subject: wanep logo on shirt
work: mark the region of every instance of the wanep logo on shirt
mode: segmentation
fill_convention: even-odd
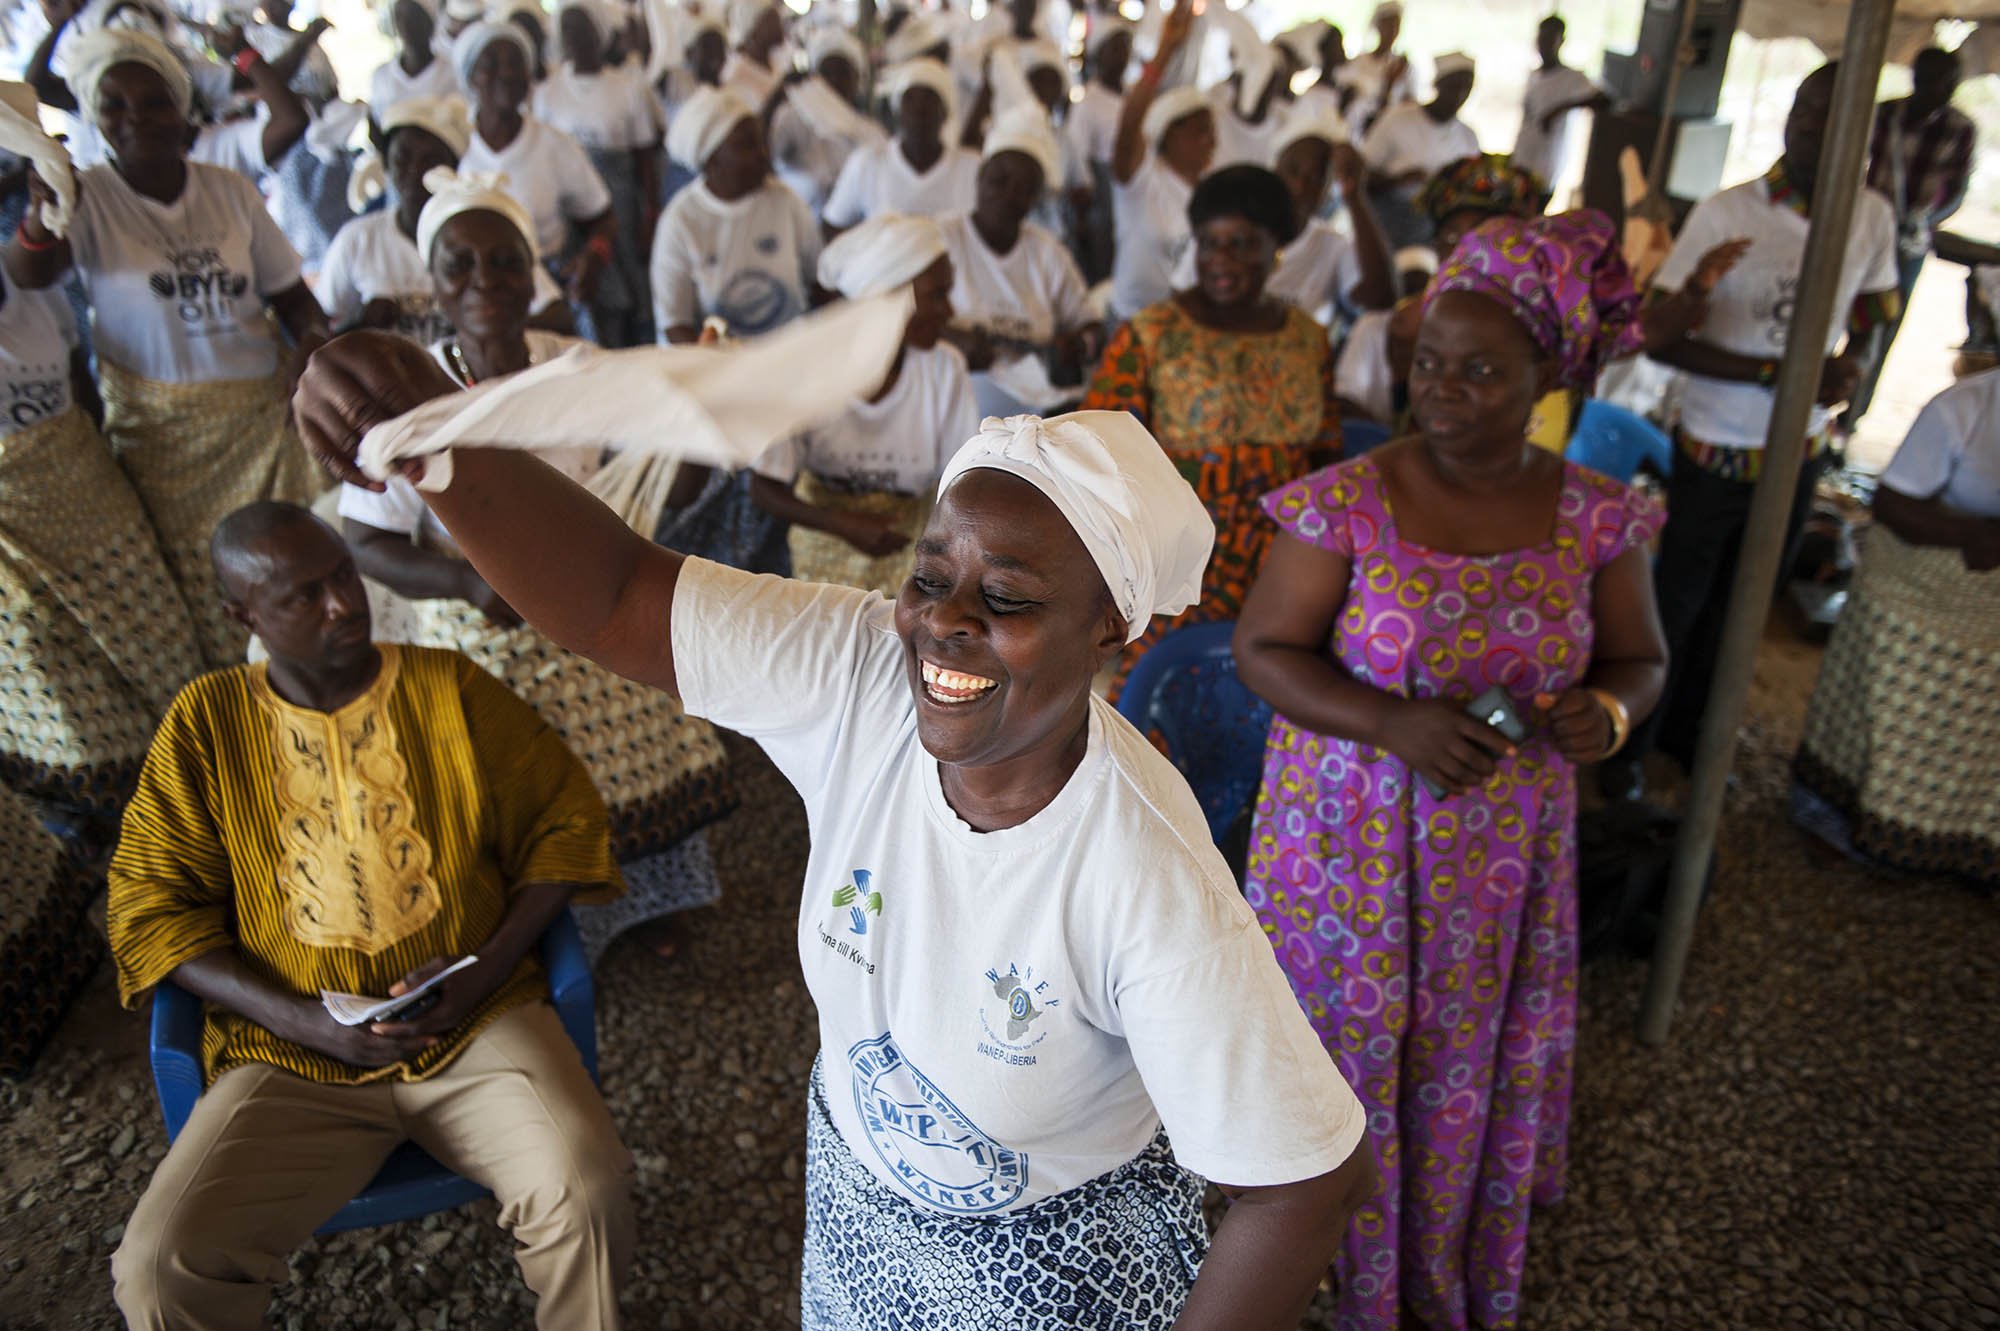
[[[1024,1194],[1029,1174],[1029,1157],[1002,1145],[975,1126],[930,1079],[903,1056],[891,1033],[856,1043],[848,1050],[855,1106],[864,1132],[891,1179],[924,1206],[957,1214],[981,1214],[1004,1209]]]

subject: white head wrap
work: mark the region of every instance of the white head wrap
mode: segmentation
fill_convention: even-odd
[[[379,124],[384,142],[397,128],[412,127],[422,129],[440,140],[457,156],[462,157],[469,146],[472,129],[467,103],[459,96],[440,97],[420,96],[398,100],[382,111]]]
[[[1201,577],[1213,550],[1215,527],[1204,506],[1154,437],[1129,412],[1083,411],[1046,419],[1030,415],[985,418],[978,434],[964,444],[946,466],[938,486],[940,499],[957,479],[972,469],[996,469],[1026,480],[1050,500],[1081,539],[1126,623],[1128,643],[1142,636],[1154,614],[1177,614],[1199,599]]]
[[[1094,11],[1090,14],[1090,28],[1085,45],[1086,54],[1094,56],[1105,42],[1113,35],[1121,32],[1130,37],[1135,33],[1135,24],[1116,14]]]
[[[1062,49],[1054,40],[1047,38],[1038,38],[1015,48],[1024,72],[1031,73],[1040,68],[1050,68],[1067,78],[1068,62]]]
[[[420,213],[415,237],[419,252],[428,268],[434,241],[445,223],[461,213],[484,210],[500,214],[513,224],[520,233],[533,259],[536,249],[533,219],[525,207],[506,191],[507,177],[501,173],[469,173],[462,175],[450,168],[438,167],[426,173],[423,182],[431,197]]]
[[[820,284],[853,301],[892,291],[914,280],[947,252],[941,231],[931,218],[910,215],[886,214],[869,219],[840,234],[821,252],[817,272]]]
[[[1323,19],[1312,19],[1295,25],[1278,34],[1273,43],[1285,49],[1302,68],[1316,68],[1321,62],[1320,47],[1332,25]]]
[[[1037,106],[1015,108],[995,118],[988,130],[981,149],[982,162],[1003,152],[1014,151],[1029,155],[1042,168],[1044,189],[1060,185],[1062,176],[1060,149],[1046,114]]]
[[[726,10],[727,20],[727,36],[731,46],[740,46],[749,36],[766,11],[772,7],[771,0],[730,0]]]
[[[1475,73],[1476,63],[1474,59],[1462,52],[1452,51],[1436,57],[1434,68],[1433,82],[1461,73],[1470,75]]]
[[[1227,34],[1234,68],[1242,76],[1235,101],[1238,113],[1246,117],[1252,114],[1276,75],[1278,63],[1276,53],[1270,44],[1264,41],[1243,13],[1218,5],[1208,9],[1208,18]]]
[[[485,7],[482,0],[444,0],[443,12],[446,17],[460,23],[471,23],[482,19],[485,14]]]
[[[67,84],[74,98],[94,124],[98,115],[98,91],[105,75],[114,65],[136,63],[156,71],[164,81],[184,118],[191,109],[193,90],[190,76],[179,55],[160,38],[149,32],[123,28],[101,28],[78,37],[69,47]]]
[[[1344,118],[1332,104],[1318,103],[1306,114],[1293,113],[1286,121],[1272,148],[1272,163],[1274,167],[1279,156],[1293,144],[1311,138],[1321,139],[1332,145],[1351,142],[1351,135]]]
[[[884,44],[883,55],[886,64],[900,64],[925,55],[937,46],[948,42],[949,35],[937,22],[925,13],[919,12],[911,15]]]
[[[1412,272],[1435,274],[1440,266],[1439,256],[1431,245],[1411,245],[1397,250],[1392,257],[1392,265],[1396,274],[1400,276]]]
[[[857,73],[865,75],[869,67],[867,52],[860,40],[842,27],[830,26],[819,28],[807,42],[808,65],[816,72],[825,60],[837,56],[847,60]]]
[[[700,172],[709,158],[743,119],[755,117],[755,111],[736,93],[725,88],[701,87],[691,94],[675,114],[667,134],[667,149],[672,160],[691,171]]]
[[[470,91],[472,71],[483,53],[497,42],[510,41],[519,49],[531,73],[535,63],[534,53],[527,36],[520,26],[510,21],[488,19],[474,24],[461,32],[453,44],[452,55],[461,86]]]
[[[683,53],[692,48],[702,35],[709,33],[713,33],[727,40],[727,29],[723,23],[711,16],[705,14],[691,17],[684,23],[681,38],[681,49]]]
[[[0,82],[0,150],[28,159],[57,197],[41,207],[40,221],[53,236],[65,237],[75,201],[75,186],[69,154],[63,144],[44,133],[39,122],[38,98],[29,84],[15,82]]]
[[[1202,91],[1191,86],[1183,85],[1162,90],[1148,109],[1142,121],[1142,133],[1148,149],[1157,149],[1160,140],[1175,123],[1197,112],[1213,110],[1213,105]]]
[[[942,62],[926,57],[906,61],[888,70],[887,93],[892,108],[899,109],[904,94],[913,87],[929,88],[937,94],[943,102],[947,127],[955,121],[957,112],[955,83],[949,70]]]

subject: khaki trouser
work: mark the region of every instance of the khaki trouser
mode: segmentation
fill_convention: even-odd
[[[617,1327],[616,1299],[634,1246],[633,1165],[606,1108],[550,1005],[537,1001],[496,1019],[444,1068],[424,1081],[325,1086],[267,1065],[241,1066],[224,1073],[200,1099],[137,1206],[113,1262],[116,1301],[132,1328],[262,1328],[272,1286],[287,1277],[287,1254],[365,1186],[397,1143],[411,1139],[448,1167],[490,1189],[500,1203],[499,1222],[515,1236],[524,1280],[538,1294],[537,1325],[569,1331]]]

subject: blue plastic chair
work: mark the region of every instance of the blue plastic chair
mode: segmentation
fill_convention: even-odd
[[[406,1141],[394,1150],[371,1183],[316,1232],[323,1235],[411,1220],[488,1195],[487,1190],[445,1168],[415,1144]],[[156,986],[152,1015],[150,1061],[169,1142],[177,1138],[204,1088],[201,1057],[203,1014],[201,1000],[168,980]],[[545,932],[541,946],[553,1002],[563,1026],[576,1046],[594,1083],[598,1078],[593,984],[575,919],[566,909]]]
[[[1630,411],[1599,399],[1586,399],[1564,454],[1572,461],[1629,484],[1642,462],[1650,461],[1662,477],[1670,474],[1674,452],[1668,436],[1659,427]]]
[[[1342,440],[1342,456],[1347,459],[1356,458],[1387,442],[1392,435],[1389,428],[1373,421],[1363,420],[1343,420],[1341,424]]]
[[[1255,798],[1273,709],[1239,683],[1231,647],[1234,620],[1189,625],[1167,635],[1142,655],[1129,675],[1118,704],[1118,712],[1143,732],[1157,733],[1165,742],[1168,757],[1187,779],[1201,805],[1214,840],[1220,843],[1239,814]]]

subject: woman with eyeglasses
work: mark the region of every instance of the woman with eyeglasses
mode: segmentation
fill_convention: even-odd
[[[1324,327],[1303,311],[1266,290],[1279,249],[1294,239],[1299,228],[1287,186],[1268,169],[1244,165],[1217,171],[1199,182],[1187,207],[1195,249],[1196,284],[1138,311],[1112,338],[1082,408],[1131,411],[1148,427],[1198,494],[1217,526],[1216,544],[1197,604],[1172,620],[1159,619],[1124,653],[1113,697],[1137,656],[1166,633],[1187,623],[1236,618],[1275,528],[1258,507],[1258,497],[1337,457],[1341,430],[1333,393],[1333,358]]]

